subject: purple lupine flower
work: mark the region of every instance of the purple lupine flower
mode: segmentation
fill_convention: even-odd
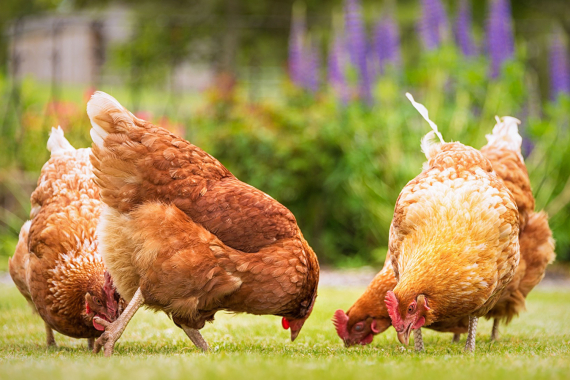
[[[391,15],[387,14],[378,22],[374,30],[373,46],[378,69],[380,73],[383,73],[386,65],[391,63],[395,66],[399,66],[401,62],[401,55],[399,33],[397,24]]]
[[[456,42],[465,56],[472,56],[476,54],[476,51],[472,35],[472,19],[470,6],[468,0],[461,0],[461,1],[455,23],[455,27],[454,29]]]
[[[549,62],[550,66],[550,91],[552,100],[556,100],[561,93],[570,94],[570,65],[568,59],[568,51],[564,43],[563,37],[561,32],[557,32],[553,37],[551,42]]]
[[[505,61],[513,57],[514,53],[514,41],[511,11],[509,0],[492,0],[487,23],[487,49],[491,59],[491,77],[494,78],[498,77],[502,66]]]
[[[423,42],[424,47],[428,50],[433,50],[439,47],[442,41],[446,36],[448,28],[447,16],[444,7],[440,0],[421,0],[421,6],[422,12],[418,24],[418,30]]]
[[[328,60],[328,82],[332,87],[335,92],[339,95],[343,103],[347,103],[350,96],[347,84],[347,80],[345,75],[346,63],[346,45],[343,36],[337,33],[334,38],[329,51]]]
[[[367,102],[371,102],[371,97],[370,80],[367,65],[367,42],[360,0],[346,0],[344,13],[345,17],[345,27],[347,38],[347,44],[350,60],[352,64],[357,70],[359,79],[359,96]]]
[[[306,59],[304,63],[303,74],[302,87],[311,92],[315,94],[318,90],[320,85],[320,56],[318,46],[314,40],[310,43],[306,44],[304,51],[304,55]]]
[[[301,86],[303,81],[304,63],[304,47],[306,31],[306,25],[304,15],[294,9],[292,16],[289,40],[289,63],[288,61],[290,79],[296,86]]]

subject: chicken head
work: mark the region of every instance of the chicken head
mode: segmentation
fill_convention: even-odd
[[[400,303],[395,295],[392,291],[387,292],[385,301],[393,325],[397,332],[398,338],[401,343],[405,345],[409,344],[409,338],[411,331],[419,329],[425,325],[428,312],[431,310],[428,304],[427,296],[420,294],[410,301],[404,300]]]

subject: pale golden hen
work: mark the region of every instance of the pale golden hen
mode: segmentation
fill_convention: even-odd
[[[422,142],[422,148],[428,160],[421,174],[407,184],[401,192],[396,204],[390,231],[389,249],[397,284],[393,291],[387,291],[386,304],[393,324],[401,342],[407,344],[412,330],[420,338],[421,327],[465,317],[469,317],[469,328],[466,346],[466,351],[474,351],[478,317],[485,316],[496,304],[505,288],[512,280],[520,260],[519,237],[519,215],[513,195],[495,173],[490,162],[480,151],[457,142],[445,144],[435,125],[429,119],[425,107],[413,102],[434,129]],[[441,142],[435,143],[431,140],[437,134]],[[421,349],[417,344],[421,339],[416,340],[416,348]]]
[[[499,321],[504,320],[506,324],[525,307],[525,298],[532,289],[543,278],[546,267],[554,258],[554,242],[545,212],[534,213],[534,200],[530,186],[530,182],[521,152],[522,139],[518,133],[518,120],[510,117],[505,117],[498,121],[491,134],[487,136],[489,143],[481,149],[482,154],[491,162],[493,169],[513,195],[519,212],[521,229],[519,236],[521,258],[513,279],[507,286],[496,305],[484,317],[494,319],[491,339],[497,339]],[[396,286],[396,281],[388,254],[384,268],[372,281],[365,292],[346,313],[342,310],[337,310],[333,319],[338,334],[347,346],[355,344],[369,344],[375,335],[381,333],[391,325],[389,314],[384,301],[386,294]],[[454,341],[459,341],[459,334],[467,332],[468,326],[468,317],[431,323],[428,327],[437,331],[454,333]],[[423,346],[422,342],[417,342],[418,349]]]

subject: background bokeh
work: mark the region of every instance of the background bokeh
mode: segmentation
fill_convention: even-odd
[[[570,72],[568,46],[570,31],[570,3],[566,0],[533,1],[521,0],[454,1],[434,0],[375,1],[359,0],[311,0],[293,2],[288,0],[114,1],[97,2],[60,0],[2,0],[0,10],[0,124],[0,270],[4,269],[17,241],[18,232],[29,213],[29,197],[42,166],[49,156],[45,146],[50,128],[60,124],[75,147],[90,146],[89,122],[85,113],[85,103],[96,88],[109,92],[138,115],[174,131],[214,155],[240,179],[263,190],[291,209],[323,264],[341,266],[376,265],[384,260],[393,206],[402,187],[419,172],[424,158],[418,144],[429,128],[403,95],[408,91],[427,108],[446,139],[482,147],[495,122],[495,115],[519,117],[525,158],[539,209],[547,209],[555,236],[559,262],[570,261]]]

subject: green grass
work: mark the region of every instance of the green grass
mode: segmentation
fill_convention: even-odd
[[[500,342],[489,343],[490,321],[480,321],[476,354],[463,354],[461,345],[451,344],[451,334],[441,334],[430,331],[425,332],[426,353],[416,354],[410,346],[405,349],[400,346],[392,329],[376,338],[371,346],[345,349],[337,337],[330,320],[335,308],[348,308],[363,289],[321,289],[315,309],[296,342],[290,342],[277,317],[219,314],[216,321],[202,330],[213,351],[207,354],[198,352],[184,334],[165,315],[142,310],[134,317],[117,346],[114,358],[108,359],[87,352],[85,340],[76,340],[56,334],[58,349],[45,349],[43,324],[37,316],[32,315],[25,302],[14,287],[0,286],[0,379],[137,379],[231,378],[236,379],[343,379],[347,378],[370,379],[398,378],[405,379],[482,378],[486,380],[523,377],[551,379],[568,378],[570,369],[570,290],[536,290],[528,299],[528,311],[502,331]]]

